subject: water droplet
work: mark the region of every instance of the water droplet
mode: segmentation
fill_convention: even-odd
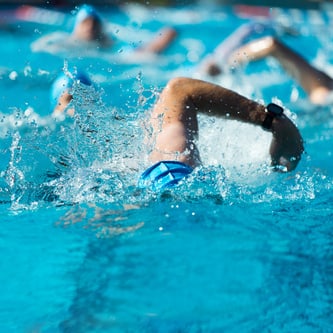
[[[18,73],[16,71],[12,71],[9,75],[9,78],[12,80],[16,80],[18,76]]]

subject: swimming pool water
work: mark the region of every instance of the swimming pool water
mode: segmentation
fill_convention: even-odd
[[[269,134],[244,124],[200,117],[201,135],[198,142],[204,164],[182,185],[158,196],[138,189],[135,181],[145,165],[146,148],[142,143],[145,117],[158,92],[168,79],[177,75],[200,76],[196,64],[237,26],[250,19],[238,16],[228,7],[197,6],[178,8],[149,8],[131,5],[120,8],[104,8],[103,13],[111,22],[107,27],[123,40],[112,54],[100,51],[83,56],[77,52],[65,54],[32,53],[29,45],[41,35],[57,30],[59,26],[22,22],[0,32],[0,41],[5,47],[1,55],[0,162],[0,251],[0,332],[295,332],[329,332],[333,330],[332,307],[333,300],[332,229],[333,171],[332,162],[333,124],[331,107],[316,108],[310,104],[301,89],[270,59],[250,66],[233,74],[217,78],[216,82],[232,88],[250,97],[268,102],[277,98],[289,111],[303,134],[306,151],[296,171],[286,174],[272,173],[268,166]],[[293,23],[293,28],[301,33],[298,37],[283,35],[284,40],[317,65],[332,74],[330,11],[316,12],[273,9],[273,20],[287,24]],[[94,87],[76,91],[74,103],[80,111],[74,119],[56,120],[50,117],[48,90],[53,79],[64,66],[84,68],[96,83]],[[127,51],[128,43],[144,40],[165,23],[174,25],[180,32],[177,42],[162,56],[138,60]]]

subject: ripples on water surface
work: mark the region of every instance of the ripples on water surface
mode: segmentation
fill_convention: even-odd
[[[159,196],[136,188],[136,179],[145,166],[146,147],[142,143],[145,117],[161,86],[173,75],[191,75],[195,60],[218,42],[211,33],[206,46],[199,37],[217,29],[228,32],[242,20],[220,10],[212,12],[208,9],[156,9],[153,15],[141,7],[129,6],[122,12],[108,13],[126,32],[137,23],[152,29],[158,23],[174,23],[182,32],[178,48],[151,63],[136,64],[132,59],[123,58],[120,64],[115,64],[115,56],[102,54],[99,58],[81,58],[29,53],[29,43],[50,27],[40,27],[32,33],[3,32],[1,39],[9,42],[4,57],[11,51],[21,56],[5,61],[0,83],[4,93],[0,121],[1,150],[0,169],[1,258],[0,329],[5,332],[297,332],[331,332],[333,328],[331,312],[333,300],[332,270],[332,156],[333,128],[331,107],[315,109],[276,64],[269,61],[258,69],[254,64],[245,75],[238,73],[217,81],[252,97],[269,101],[277,96],[293,113],[306,141],[306,153],[297,170],[289,174],[272,174],[268,165],[269,134],[242,124],[199,118],[202,130],[199,144],[204,164],[184,184]],[[76,89],[74,102],[79,111],[73,119],[55,120],[48,115],[48,88],[58,69],[76,62],[93,76],[97,86],[84,90]],[[324,24],[313,20],[313,26],[304,26],[300,20],[295,22],[304,37],[289,40],[309,50],[309,57],[331,72],[329,52],[330,24],[324,37],[322,33]],[[192,28],[197,23],[203,28],[194,38]],[[311,46],[313,39],[318,47],[317,54]],[[19,50],[14,41],[22,43]]]

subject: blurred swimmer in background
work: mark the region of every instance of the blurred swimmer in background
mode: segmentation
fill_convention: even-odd
[[[199,71],[213,77],[230,71],[230,67],[233,65],[231,55],[238,49],[252,40],[267,36],[281,36],[285,35],[298,36],[299,34],[297,31],[289,27],[267,20],[259,20],[243,24],[218,44],[215,48],[212,53],[208,54],[199,64]]]
[[[275,58],[282,66],[291,77],[293,77],[308,95],[310,100],[313,104],[324,105],[332,103],[333,97],[333,80],[329,75],[315,67],[302,56],[277,38],[271,36],[267,36],[252,41],[244,45],[237,49],[230,55],[229,62],[239,66],[243,64],[270,56]]]
[[[73,73],[67,72],[63,72],[59,74],[52,84],[50,90],[50,109],[54,116],[65,115],[73,116],[75,111],[73,106],[69,103],[72,101],[74,95],[74,91],[77,86],[91,86],[92,82],[86,73],[82,71],[77,71]]]
[[[246,64],[250,62],[262,59],[270,56],[275,58],[282,66],[298,83],[308,95],[310,100],[313,104],[324,105],[332,103],[333,79],[326,73],[316,68],[301,55],[282,42],[270,24],[265,23],[254,22],[242,26],[238,29],[219,45],[201,64],[201,70],[210,77],[214,77]]]
[[[93,6],[85,4],[80,7],[76,14],[73,28],[71,32],[58,31],[44,36],[38,39],[31,44],[32,51],[37,52],[41,52],[56,53],[78,49],[80,52],[83,49],[111,49],[115,42],[114,36],[111,36],[107,34],[104,27],[104,23],[100,15]],[[157,33],[153,39],[137,48],[134,48],[135,51],[146,52],[158,54],[164,51],[169,46],[178,33],[172,28],[166,27],[157,32]]]
[[[87,5],[83,5],[79,10],[76,15],[74,26],[72,33],[73,38],[77,41],[96,42],[100,44],[100,46],[105,47],[112,45],[112,40],[108,37],[104,31],[101,17],[94,7]]]

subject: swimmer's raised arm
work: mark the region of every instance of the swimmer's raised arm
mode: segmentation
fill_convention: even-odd
[[[304,58],[275,37],[268,36],[253,41],[236,50],[229,58],[229,64],[237,65],[271,56],[278,60],[282,66],[302,87],[309,95],[309,97],[313,103],[320,104],[324,104],[327,96],[333,89],[333,79],[323,72],[313,66]]]
[[[154,162],[172,157],[193,167],[199,163],[199,155],[194,141],[198,133],[197,113],[201,112],[210,116],[223,117],[240,121],[263,127],[272,132],[273,137],[270,152],[273,166],[282,165],[289,171],[293,170],[299,161],[303,150],[303,140],[295,125],[284,115],[275,117],[268,113],[265,106],[220,86],[204,81],[187,78],[176,78],[171,80],[162,92],[152,112],[151,121],[154,137],[154,146],[150,158]]]
[[[137,48],[136,51],[153,53],[155,54],[159,54],[163,52],[167,47],[169,47],[172,42],[176,37],[177,36],[177,32],[174,28],[170,27],[166,27],[157,32],[156,36],[149,42]]]
[[[199,66],[199,70],[211,76],[215,76],[223,73],[224,69],[233,64],[228,64],[228,60],[235,51],[239,49],[245,44],[248,39],[258,34],[264,33],[272,33],[272,30],[274,30],[273,25],[269,22],[250,22],[242,25],[238,28],[220,43],[214,50],[214,51],[202,60]]]

